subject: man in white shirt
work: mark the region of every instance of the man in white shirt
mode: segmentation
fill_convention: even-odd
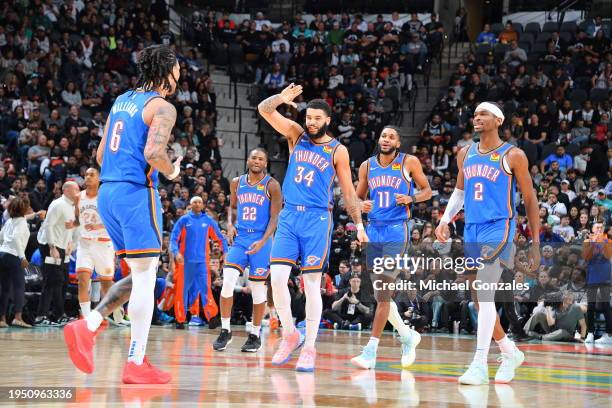
[[[548,197],[548,201],[542,204],[542,206],[548,209],[550,215],[555,215],[559,217],[563,216],[567,214],[567,210],[566,205],[558,201],[557,195],[550,193]]]
[[[560,193],[564,194],[568,197],[568,201],[571,202],[577,197],[576,193],[574,191],[570,190],[570,181],[566,179],[564,179],[561,183],[561,189]]]
[[[40,245],[41,256],[43,261],[43,287],[35,324],[47,326],[56,326],[60,324],[67,323],[68,319],[64,317],[64,303],[63,288],[66,276],[65,265],[66,250],[72,239],[72,233],[71,229],[75,227],[75,206],[80,190],[78,184],[73,181],[67,181],[62,188],[63,195],[50,204],[45,220],[40,229],[37,237]],[[54,315],[58,322],[54,322],[48,318],[48,313],[53,300]]]

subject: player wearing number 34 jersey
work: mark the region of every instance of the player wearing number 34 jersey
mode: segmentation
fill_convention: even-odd
[[[333,226],[331,210],[333,206],[333,184],[337,176],[348,213],[357,225],[359,241],[368,241],[361,219],[360,206],[352,182],[347,148],[325,133],[331,121],[331,108],[324,100],[316,99],[309,102],[306,109],[306,122],[304,127],[280,114],[275,108],[284,103],[294,105],[293,99],[302,93],[302,87],[291,84],[280,93],[259,103],[258,111],[266,121],[287,138],[291,154],[283,185],[284,207],[279,216],[279,223],[271,251],[271,280],[274,303],[284,329],[282,341],[272,360],[274,365],[282,365],[289,361],[293,352],[302,344],[301,336],[295,328],[291,311],[290,296],[287,283],[292,268],[300,258],[304,280],[304,289],[306,300],[306,326],[305,345],[297,363],[296,370],[310,372],[314,370],[316,352],[314,347],[322,311],[320,284],[322,273],[327,265]]]

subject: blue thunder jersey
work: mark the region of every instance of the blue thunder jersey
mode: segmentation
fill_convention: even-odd
[[[386,166],[382,166],[375,155],[368,160],[367,166],[368,170],[367,175],[369,194],[370,199],[373,203],[372,209],[368,215],[369,221],[379,223],[390,223],[409,219],[410,215],[410,206],[400,206],[396,204],[395,194],[413,195],[413,184],[409,174],[407,174],[403,164],[406,157],[405,153],[399,153],[390,164]]]
[[[315,144],[305,132],[297,142],[290,157],[288,166],[283,183],[284,204],[291,206],[303,206],[309,208],[320,208],[329,209],[333,208],[333,185],[336,174],[333,162],[334,153],[340,143],[335,139],[323,144]]]
[[[143,111],[147,103],[154,98],[161,96],[156,92],[145,92],[129,90],[116,98],[110,112],[108,132],[104,152],[100,178],[104,182],[128,182],[156,188],[158,181],[158,171],[152,168],[146,161],[144,155],[144,150],[147,139],[149,128],[144,122],[142,117]]]
[[[263,179],[254,185],[248,183],[248,174],[240,176],[236,192],[237,208],[237,220],[236,227],[238,231],[265,231],[267,227],[270,217],[270,208],[271,202],[268,189],[268,185],[271,179],[270,175],[265,175]]]
[[[485,154],[478,152],[479,143],[473,143],[469,148],[464,160],[463,167],[465,197],[464,202],[466,224],[478,224],[487,223],[502,219],[512,219],[515,215],[515,204],[514,200],[516,188],[515,179],[503,165],[504,157],[513,145],[506,143],[495,149]]]

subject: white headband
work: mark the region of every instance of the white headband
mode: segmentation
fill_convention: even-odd
[[[191,198],[190,203],[191,204],[192,204],[196,201],[198,201],[203,202],[202,198],[199,196],[195,196]]]
[[[502,123],[505,119],[505,117],[501,109],[497,106],[489,102],[483,102],[479,104],[475,110],[475,112],[482,111],[487,111],[491,113],[495,116],[502,119]]]

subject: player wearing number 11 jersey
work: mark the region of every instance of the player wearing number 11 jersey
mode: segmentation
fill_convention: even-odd
[[[284,207],[279,216],[279,225],[275,236],[271,253],[271,280],[274,303],[283,327],[283,339],[272,360],[273,365],[282,365],[289,361],[294,350],[302,344],[302,337],[295,327],[291,312],[290,295],[287,283],[292,268],[300,258],[304,281],[304,289],[306,300],[306,329],[305,344],[296,366],[297,371],[313,372],[315,363],[316,352],[314,347],[322,312],[322,301],[320,287],[322,273],[328,262],[333,224],[331,211],[333,207],[333,184],[336,177],[341,188],[346,209],[357,226],[359,242],[368,241],[361,219],[360,206],[352,182],[348,150],[335,139],[326,134],[326,130],[331,120],[331,108],[324,100],[316,99],[307,104],[305,128],[277,112],[276,108],[283,103],[295,106],[293,99],[302,93],[302,87],[291,84],[279,94],[270,97],[259,104],[258,111],[266,121],[287,138],[291,154],[283,185]]]
[[[414,203],[430,199],[432,195],[431,189],[417,157],[398,152],[401,144],[399,129],[393,126],[384,126],[378,141],[378,153],[360,166],[359,173],[359,181],[356,191],[362,202],[363,211],[368,213],[368,225],[366,230],[369,238],[366,254],[368,269],[374,272],[371,279],[373,283],[377,307],[373,322],[371,337],[367,345],[359,356],[354,357],[350,362],[363,369],[375,369],[378,342],[388,320],[398,332],[402,346],[402,356],[401,363],[403,368],[410,366],[415,361],[415,350],[420,341],[420,335],[405,324],[392,298],[393,290],[388,290],[385,286],[396,281],[400,269],[393,267],[381,272],[371,269],[382,259],[386,257],[394,258],[406,255],[410,241],[410,233],[408,223],[410,215],[410,207]],[[414,190],[413,182],[420,188],[417,194]],[[369,192],[369,200],[365,199]],[[351,303],[351,299],[346,300]]]

